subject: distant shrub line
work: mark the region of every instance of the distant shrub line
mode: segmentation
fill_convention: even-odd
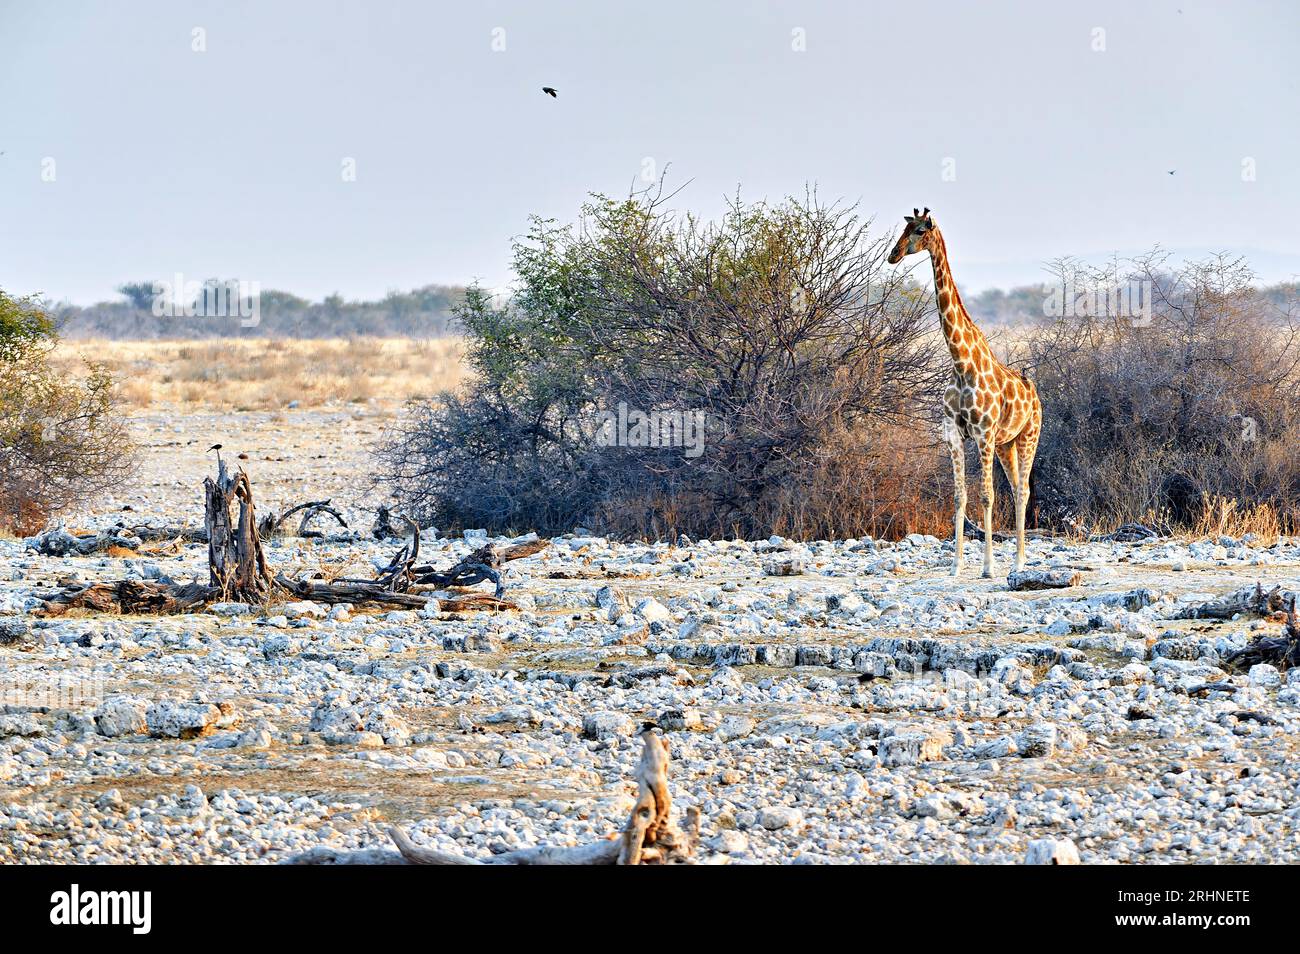
[[[46,305],[46,310],[65,338],[95,337],[130,340],[253,337],[327,338],[358,336],[432,338],[453,334],[454,311],[464,300],[464,287],[431,285],[407,292],[392,292],[378,301],[347,301],[337,294],[315,303],[281,290],[260,291],[257,325],[245,328],[238,319],[226,317],[195,317],[156,315],[153,282],[130,282],[118,287],[123,300],[86,306],[57,303]]]

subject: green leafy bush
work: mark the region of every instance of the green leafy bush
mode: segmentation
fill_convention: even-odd
[[[595,196],[572,227],[539,220],[515,249],[516,290],[507,302],[472,288],[458,312],[475,376],[466,394],[416,406],[380,448],[381,481],[406,510],[441,526],[564,530],[580,523],[610,532],[641,535],[824,534],[832,526],[846,535],[878,531],[892,516],[873,510],[813,496],[831,471],[870,484],[874,468],[897,456],[896,431],[887,442],[882,434],[927,412],[938,383],[934,335],[926,332],[930,300],[884,263],[885,239],[873,239],[855,209],[821,204],[813,195],[772,205],[734,202],[717,223],[671,213],[661,192],[618,201]],[[849,449],[854,465],[848,475],[833,465]],[[639,415],[645,426],[623,426]]]

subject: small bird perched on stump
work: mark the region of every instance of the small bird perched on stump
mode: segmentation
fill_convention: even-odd
[[[543,87],[542,89],[543,93],[548,95],[554,98],[558,98],[558,94],[556,89],[551,87]]]

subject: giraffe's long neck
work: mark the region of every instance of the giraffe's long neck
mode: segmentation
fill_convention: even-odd
[[[955,366],[959,373],[966,373],[978,353],[990,351],[987,341],[965,309],[950,270],[945,244],[941,233],[935,228],[930,249],[936,298],[940,314],[942,329]]]

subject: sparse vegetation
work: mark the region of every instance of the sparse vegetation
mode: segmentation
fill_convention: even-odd
[[[1295,399],[1300,383],[1300,333],[1294,305],[1281,305],[1255,288],[1244,261],[1217,259],[1168,270],[1158,254],[1122,266],[1094,271],[1063,261],[1057,270],[1078,288],[1109,287],[1132,280],[1150,283],[1152,306],[1149,322],[1123,317],[1067,317],[1028,333],[1019,344],[1037,382],[1044,406],[1044,429],[1035,472],[1034,493],[1042,520],[1049,525],[1113,526],[1133,520],[1158,522],[1165,529],[1229,533],[1246,525],[1263,533],[1296,532],[1300,522],[1300,406]]]
[[[9,532],[35,532],[54,514],[90,498],[116,484],[131,468],[130,444],[122,421],[113,410],[111,375],[101,366],[89,364],[80,380],[53,366],[48,359],[56,343],[53,326],[36,299],[14,298],[0,290],[0,529]]]
[[[752,535],[779,529],[794,535],[900,532],[916,503],[862,505],[875,475],[897,486],[909,473],[885,474],[905,427],[918,421],[937,385],[934,337],[927,332],[929,300],[883,263],[883,240],[872,240],[854,209],[822,204],[813,196],[776,205],[735,203],[718,224],[672,215],[659,194],[589,202],[575,229],[540,221],[515,251],[518,293],[504,306],[473,289],[460,312],[475,377],[466,394],[419,406],[391,435],[380,456],[383,480],[405,509],[441,526],[556,529],[584,523],[622,534]],[[676,441],[610,441],[601,414],[625,408],[660,417],[676,415]],[[860,479],[859,499],[845,509],[845,493],[818,496],[819,489]],[[702,421],[700,454],[681,437],[690,413]],[[913,430],[912,438],[929,442],[933,435]]]
[[[464,375],[461,339],[452,337],[430,339],[380,338],[283,339],[265,338],[174,341],[63,340],[50,358],[56,367],[69,372],[83,363],[85,355],[92,355],[114,376],[116,394],[123,406],[140,409],[164,406],[256,410],[281,409],[296,401],[303,408],[338,402],[397,402],[458,387]]]

